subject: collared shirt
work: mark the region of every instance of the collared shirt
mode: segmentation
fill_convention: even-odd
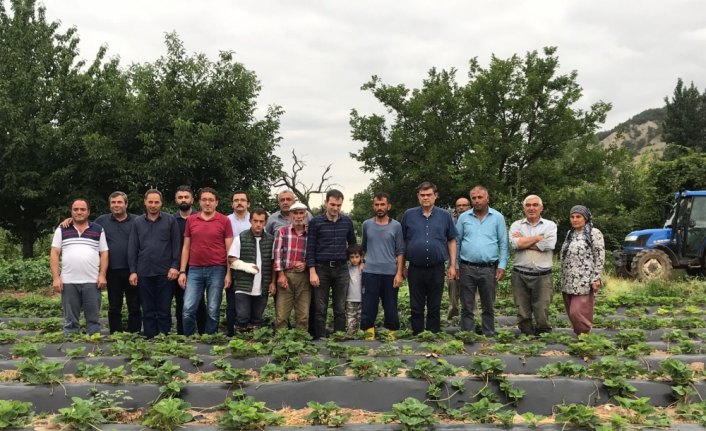
[[[407,210],[403,216],[401,223],[405,247],[405,257],[413,266],[429,267],[439,265],[449,260],[448,243],[457,237],[457,232],[449,212],[437,207],[433,207],[430,216],[425,216],[421,207],[416,207]]]
[[[328,219],[325,214],[319,214],[309,222],[306,256],[306,262],[309,267],[314,266],[318,263],[330,261],[343,261],[347,260],[347,247],[357,241],[352,221],[348,216],[341,214],[335,222]]]
[[[180,250],[182,249],[184,241],[184,234],[186,223],[188,219],[188,217],[185,218],[180,215],[182,214],[178,211],[173,215],[177,222],[179,228],[180,236]],[[192,209],[192,210],[190,214],[191,215],[195,214],[198,212]]]
[[[233,213],[227,216],[231,224],[234,238],[238,236],[242,232],[250,228],[251,227],[250,218],[250,214],[246,213],[244,219],[239,219],[235,213]]]
[[[179,227],[175,218],[169,214],[160,212],[156,220],[149,219],[147,214],[137,217],[133,223],[132,231],[130,235],[128,251],[129,271],[140,276],[166,276],[170,268],[178,270],[181,251],[180,247]]]
[[[269,216],[266,223],[264,231],[274,236],[275,234],[281,227],[290,225],[292,220],[288,217],[281,214],[281,211],[276,211]],[[306,211],[306,220],[305,224],[309,223],[313,217],[309,211]]]
[[[109,259],[109,269],[128,269],[128,257],[127,259],[129,235],[132,229],[132,224],[137,215],[128,213],[126,218],[121,221],[116,220],[112,212],[98,217],[95,222],[103,227],[105,234],[107,243],[110,250]]]
[[[296,262],[305,262],[306,249],[307,245],[307,228],[299,235],[291,224],[282,227],[276,231],[273,248],[274,271],[283,271],[293,269]]]
[[[106,240],[104,229],[98,223],[89,223],[89,227],[80,234],[73,224],[66,228],[58,227],[55,231],[52,241],[52,248],[61,249],[61,280],[65,283],[96,283],[98,278],[100,266],[100,253],[108,251],[109,247]]]
[[[189,216],[185,228],[184,237],[191,238],[189,257],[189,266],[203,267],[210,266],[225,266],[227,261],[227,251],[225,245],[226,238],[233,238],[232,227],[227,217],[219,212],[215,212],[213,216],[208,220],[202,219],[202,212]]]
[[[366,257],[366,261],[363,272],[372,274],[395,275],[397,271],[397,257],[404,254],[404,242],[401,226],[399,222],[390,218],[388,223],[383,225],[376,223],[375,218],[371,218],[363,222],[362,229],[362,249],[365,253]]]
[[[557,225],[552,221],[542,218],[534,225],[525,218],[515,221],[511,226],[509,232],[509,238],[511,246],[515,250],[514,267],[530,271],[540,271],[552,269],[552,258],[557,239]],[[519,238],[514,238],[513,234],[518,232],[524,237],[529,237],[542,234],[545,237],[534,245],[539,250],[529,249],[518,249],[518,242]]]
[[[457,243],[459,259],[474,263],[485,263],[498,262],[498,268],[502,269],[506,268],[509,256],[507,233],[504,216],[492,208],[488,208],[488,211],[481,221],[472,210],[465,212],[460,216],[456,225],[459,237]]]

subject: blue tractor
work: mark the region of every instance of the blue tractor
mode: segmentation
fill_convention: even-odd
[[[685,269],[691,272],[699,272],[706,274],[705,250],[706,246],[706,191],[682,191],[675,194],[675,204],[672,206],[663,228],[639,230],[629,233],[625,238],[622,249],[613,252],[615,268],[619,275],[633,277],[639,280],[660,279],[670,279],[674,268]]]

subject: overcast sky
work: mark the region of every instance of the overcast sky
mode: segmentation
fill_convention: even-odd
[[[370,177],[360,171],[359,164],[348,156],[363,145],[350,139],[349,112],[354,107],[362,114],[383,113],[383,107],[359,87],[375,74],[385,83],[419,87],[429,68],[458,68],[457,78],[464,83],[469,58],[476,57],[486,67],[492,53],[503,58],[548,46],[557,46],[562,72],[578,70],[578,81],[585,91],[580,108],[602,100],[613,104],[604,129],[610,128],[645,109],[662,106],[664,97],[672,92],[678,77],[694,82],[702,90],[706,85],[706,13],[703,2],[694,0],[590,1],[383,1],[379,0],[327,1],[237,1],[53,0],[45,2],[49,19],[62,21],[62,29],[76,25],[81,39],[81,56],[90,60],[100,45],[107,44],[110,56],[119,56],[123,65],[154,60],[165,53],[164,32],[177,31],[188,52],[204,52],[214,60],[218,51],[234,50],[237,60],[255,72],[262,83],[259,106],[280,105],[285,109],[280,131],[283,139],[277,153],[289,167],[292,148],[307,161],[306,180],[314,183],[326,165],[333,164],[333,180],[345,194],[348,208],[353,195],[367,187]]]

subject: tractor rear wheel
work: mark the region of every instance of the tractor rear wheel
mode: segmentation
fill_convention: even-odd
[[[665,280],[671,279],[673,267],[670,257],[663,251],[655,249],[649,249],[638,252],[632,260],[632,276],[641,281],[658,279]]]

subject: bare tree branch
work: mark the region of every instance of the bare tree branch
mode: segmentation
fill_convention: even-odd
[[[292,156],[293,160],[291,168],[291,172],[281,171],[278,179],[274,184],[275,187],[285,187],[292,191],[300,202],[303,203],[311,212],[310,201],[311,195],[325,193],[337,184],[329,183],[332,177],[331,173],[332,164],[327,165],[321,175],[317,187],[312,183],[308,185],[303,182],[299,176],[307,165],[303,158],[299,157],[293,149]]]

